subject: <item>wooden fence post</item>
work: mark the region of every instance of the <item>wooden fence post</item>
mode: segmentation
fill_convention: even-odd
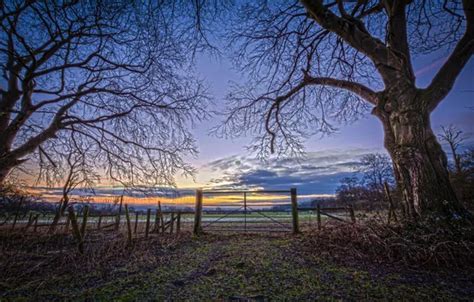
[[[320,206],[318,203],[317,208],[317,216],[318,230],[321,230],[321,215]]]
[[[179,211],[177,214],[177,224],[176,233],[179,234],[180,232],[181,217],[181,213]]]
[[[352,223],[355,223],[356,221],[355,215],[353,207],[353,205],[349,205],[349,211]]]
[[[299,226],[298,210],[297,201],[297,192],[296,188],[291,188],[291,206],[292,212],[293,230],[293,234],[297,234],[300,233]]]
[[[123,195],[121,195],[120,199],[119,210],[118,214],[116,218],[116,223],[115,230],[119,230],[121,217],[122,207],[123,199]]]
[[[196,189],[196,195],[195,210],[194,223],[193,234],[195,235],[199,235],[202,231],[201,221],[202,215],[202,204],[203,194],[202,189],[198,189],[197,191]]]
[[[18,212],[16,212],[14,218],[13,223],[11,229],[12,230],[14,230],[18,217]]]
[[[74,210],[72,206],[71,205],[68,209],[68,214],[72,225],[72,229],[74,237],[75,237],[77,242],[78,242],[78,249],[81,254],[83,254],[84,250],[83,249],[83,242],[82,238],[81,231],[78,224]]]
[[[165,227],[164,218],[161,206],[161,201],[158,201],[158,209],[157,209],[159,212],[159,222],[160,226],[158,227],[161,227],[161,233],[164,233],[165,231]],[[159,234],[159,231],[158,232]]]
[[[87,222],[89,211],[89,206],[86,205],[83,210],[83,218],[81,228],[81,237],[84,238],[87,226]]]
[[[173,232],[174,224],[175,216],[174,211],[172,214],[171,212],[170,221],[170,234],[174,233]]]
[[[159,233],[160,221],[160,219],[158,207],[157,208],[155,214],[155,221],[154,225],[153,232]]]
[[[36,232],[37,230],[38,221],[40,214],[38,214],[35,216],[35,220],[34,227],[33,231]]]
[[[150,221],[151,209],[147,209],[146,227],[145,234],[145,238],[148,238],[149,232]]]
[[[388,219],[388,223],[390,223],[392,217],[397,224],[398,220],[398,219],[396,215],[395,209],[392,198],[391,196],[389,187],[386,181],[384,183],[384,189],[387,199],[389,203],[389,210]]]
[[[101,227],[102,217],[99,213],[99,217],[97,229],[100,230]]]
[[[137,234],[138,221],[139,217],[139,212],[136,212],[135,219],[134,229],[134,233]]]
[[[125,204],[125,211],[127,227],[127,244],[130,245],[131,245],[132,241],[132,232],[130,219],[128,206],[129,205]]]
[[[31,211],[30,213],[27,225],[25,226],[25,230],[27,230],[31,225],[33,221],[33,214]]]
[[[69,230],[70,224],[70,219],[69,215],[66,216],[65,230],[66,234]]]

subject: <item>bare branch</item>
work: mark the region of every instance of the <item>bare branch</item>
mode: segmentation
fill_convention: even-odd
[[[335,78],[319,77],[313,77],[309,75],[305,74],[304,81],[312,85],[325,85],[333,87],[347,90],[359,96],[374,105],[377,105],[379,99],[378,98],[377,93],[373,91],[369,88],[359,83],[336,79]]]
[[[124,184],[174,185],[173,176],[179,171],[189,175],[193,170],[182,158],[196,153],[195,143],[186,127],[207,117],[206,106],[208,95],[201,82],[194,78],[188,67],[192,60],[187,51],[205,48],[210,42],[202,40],[207,29],[203,22],[218,12],[198,3],[183,1],[183,8],[167,1],[158,3],[154,1],[137,2],[121,1],[112,3],[72,1],[63,3],[28,1],[23,4],[7,1],[1,6],[0,37],[0,65],[8,85],[4,90],[2,85],[0,104],[0,183],[11,169],[26,160],[40,168],[41,179],[49,183],[60,175],[64,176],[63,167],[70,166],[74,169],[93,158],[102,163],[101,177],[107,177]],[[199,28],[195,28],[196,20],[185,8],[193,7],[199,4]],[[72,189],[82,177],[73,177],[66,188]]]
[[[463,2],[463,7],[467,22],[466,30],[463,36],[458,42],[449,57],[440,69],[428,87],[424,91],[424,95],[429,111],[433,111],[437,106],[446,96],[451,90],[457,78],[474,53],[474,5],[473,1],[465,0]]]

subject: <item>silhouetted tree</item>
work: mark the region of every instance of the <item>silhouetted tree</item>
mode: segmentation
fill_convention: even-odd
[[[442,126],[441,131],[438,135],[441,141],[445,142],[451,155],[454,164],[450,171],[450,179],[458,198],[466,204],[471,207],[474,199],[474,179],[473,156],[473,150],[469,149],[462,152],[462,149],[466,147],[464,144],[469,136],[452,124],[446,127]]]
[[[454,173],[450,176],[455,189],[460,199],[466,203],[471,209],[474,209],[474,148],[470,148],[464,152],[459,155],[460,159],[461,167],[461,173]]]
[[[358,172],[362,173],[363,177],[362,180],[365,185],[370,188],[377,191],[382,192],[384,191],[384,183],[386,182],[390,184],[393,183],[394,178],[393,173],[393,168],[392,163],[390,159],[387,155],[379,153],[371,153],[373,154],[368,154],[362,157],[360,165]]]
[[[284,153],[299,153],[302,147],[302,139],[317,132],[327,133],[334,130],[333,123],[354,120],[372,106],[372,112],[382,123],[385,135],[384,144],[393,161],[396,180],[411,218],[433,214],[450,218],[454,216],[471,217],[458,200],[449,181],[446,156],[432,131],[430,115],[450,91],[457,78],[472,55],[474,48],[474,1],[407,1],[403,0],[343,1],[302,0],[298,1],[261,1],[242,4],[230,35],[236,54],[237,65],[248,72],[251,81],[242,87],[237,86],[229,96],[229,105],[223,125],[215,131],[224,136],[252,135],[256,136],[254,148],[265,156],[276,151]],[[417,87],[411,58],[452,47],[452,51],[427,87]]]
[[[188,64],[193,52],[206,43],[195,28],[200,22],[193,13],[198,6],[189,1],[31,1],[2,1],[0,7],[0,64],[3,77],[0,88],[0,184],[12,169],[27,161],[29,166],[36,164],[43,168],[49,161],[53,166],[61,164],[56,152],[63,154],[70,146],[60,144],[73,136],[87,145],[83,155],[93,159],[103,175],[125,184],[172,185],[174,172],[192,173],[192,169],[182,158],[196,152],[194,141],[187,129],[187,125],[206,116],[205,107],[207,96],[201,83],[193,79]]]
[[[384,207],[388,205],[387,198],[384,189],[384,183],[393,184],[394,180],[392,165],[390,158],[387,155],[379,153],[372,153],[363,156],[355,169],[360,178],[355,175],[351,177],[347,177],[342,179],[339,186],[336,191],[337,200],[346,203],[364,203],[363,207],[371,209]]]
[[[340,185],[337,187],[336,192],[337,201],[339,201],[343,203],[352,204],[361,199],[361,189],[360,180],[355,176],[350,177],[346,177],[340,180]]]
[[[462,170],[461,165],[461,158],[459,154],[459,150],[458,150],[461,145],[465,140],[465,136],[463,135],[463,131],[459,129],[453,125],[443,126],[441,128],[442,132],[438,135],[441,141],[447,143],[449,147],[453,160],[455,168],[456,173],[461,173]]]

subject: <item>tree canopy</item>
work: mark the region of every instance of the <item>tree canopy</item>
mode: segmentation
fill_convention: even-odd
[[[182,158],[196,154],[196,147],[188,128],[189,124],[207,117],[205,109],[209,97],[203,84],[191,71],[192,52],[207,46],[207,42],[201,32],[194,27],[200,23],[195,14],[189,14],[186,10],[196,11],[196,5],[188,1],[143,1],[8,1],[1,4],[0,61],[2,73],[0,108],[0,177],[2,181],[11,170],[28,160],[26,167],[34,167],[29,171],[35,171],[40,167],[44,175],[54,175],[67,161],[71,148],[83,157],[85,163],[98,167],[109,179],[126,184],[155,185],[173,185],[173,174],[181,171],[187,175],[194,170]]]

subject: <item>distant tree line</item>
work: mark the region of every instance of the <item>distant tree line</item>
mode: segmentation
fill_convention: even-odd
[[[343,204],[351,204],[371,210],[385,208],[385,183],[391,188],[394,183],[394,176],[392,167],[392,163],[388,155],[379,153],[365,155],[361,160],[353,176],[343,178],[339,186],[336,191],[337,196],[336,201]]]
[[[438,136],[440,140],[444,143],[448,153],[451,157],[451,163],[449,166],[450,180],[459,199],[465,203],[467,207],[472,209],[474,206],[474,146],[465,146],[470,136],[452,124],[446,127],[442,127],[441,131]]]
[[[389,156],[381,153],[372,153],[364,156],[361,160],[353,175],[345,178],[341,179],[340,184],[336,190],[336,203],[343,205],[352,204],[361,209],[374,210],[379,210],[389,208],[388,193],[393,200],[396,207],[402,208],[400,192],[396,188],[392,162]],[[451,157],[450,164],[448,165],[450,181],[459,200],[463,202],[466,207],[472,209],[474,205],[474,148],[470,147],[464,145],[468,138],[463,131],[452,125],[441,127],[441,132],[437,135],[447,150],[446,151]]]

